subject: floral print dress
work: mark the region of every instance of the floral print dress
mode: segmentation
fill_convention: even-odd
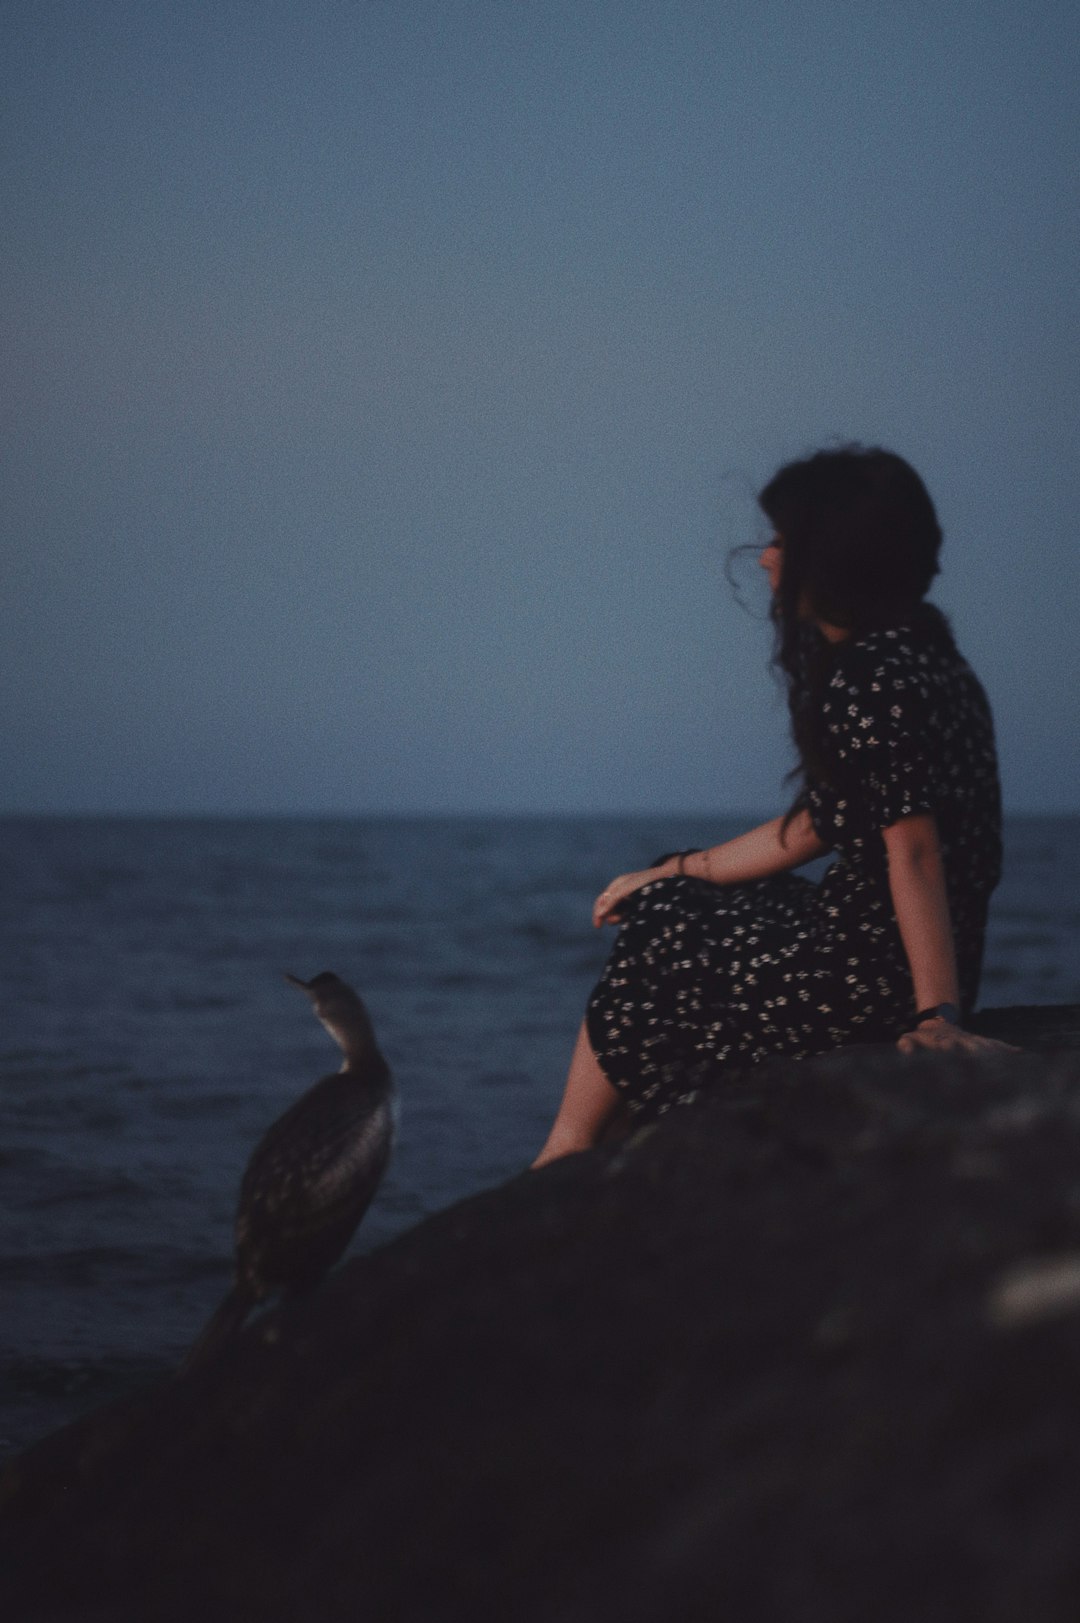
[[[825,681],[817,732],[829,780],[808,778],[801,799],[820,839],[837,855],[820,884],[790,873],[726,887],[683,876],[658,880],[639,889],[621,907],[624,922],[586,1013],[588,1035],[602,1068],[632,1112],[650,1117],[691,1099],[729,1064],[742,1066],[775,1054],[807,1056],[854,1043],[892,1040],[910,1026],[914,1010],[912,980],[891,903],[882,830],[912,814],[934,813],[942,846],[963,1006],[970,1013],[977,994],[988,903],[1001,869],[1000,796],[991,714],[982,687],[957,650],[943,616],[925,604],[910,621],[839,644]]]

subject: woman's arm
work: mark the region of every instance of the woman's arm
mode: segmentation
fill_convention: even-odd
[[[682,860],[682,872],[691,877],[722,885],[749,881],[798,867],[825,853],[828,848],[815,833],[808,812],[804,809],[795,814],[785,830],[783,817],[778,817],[733,839],[704,851],[691,853]],[[677,872],[676,858],[664,866],[665,871]]]
[[[952,925],[949,911],[943,863],[936,821],[932,814],[924,813],[905,818],[883,830],[892,903],[913,980],[915,1007],[912,1013],[942,1003],[959,1004],[959,990]]]
[[[750,881],[797,867],[823,854],[828,849],[814,831],[807,811],[801,809],[784,828],[784,818],[778,817],[735,838],[703,851],[693,852],[682,858],[673,857],[654,868],[620,876],[596,900],[593,911],[594,925],[619,921],[618,904],[644,884],[681,873],[689,877],[720,885]]]
[[[936,821],[932,814],[922,813],[905,818],[883,830],[892,903],[912,978],[915,1004],[911,1018],[919,1011],[942,1004],[960,1005],[954,939],[948,903],[944,867]],[[922,1048],[975,1051],[983,1048],[1008,1046],[969,1033],[940,1016],[921,1023],[899,1039],[898,1047],[907,1054]]]

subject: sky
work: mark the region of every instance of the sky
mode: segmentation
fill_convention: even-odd
[[[1008,811],[1080,812],[1078,339],[1080,12],[1070,0],[895,0],[259,0],[0,0],[2,534],[0,810],[11,813],[754,812],[782,810],[792,757],[761,587],[751,564],[738,602],[725,575],[729,548],[766,537],[753,494],[781,462],[837,440],[885,444],[910,459],[928,482],[947,536],[936,594],[994,704]]]

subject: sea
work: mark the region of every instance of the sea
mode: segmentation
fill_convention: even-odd
[[[590,926],[591,901],[608,879],[675,847],[716,843],[747,823],[702,813],[653,817],[263,819],[5,818],[0,832],[0,1460],[97,1405],[169,1374],[229,1284],[232,1226],[241,1171],[268,1123],[341,1058],[284,972],[306,979],[332,969],[362,993],[400,1090],[399,1138],[388,1174],[352,1245],[351,1255],[377,1248],[454,1201],[521,1173],[539,1147],[555,1110],[584,1002],[612,938]],[[983,1005],[1080,1003],[1080,817],[1008,820],[1005,877],[993,905],[982,991]]]

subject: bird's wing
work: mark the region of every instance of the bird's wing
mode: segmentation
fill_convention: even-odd
[[[272,1126],[252,1155],[242,1183],[236,1231],[238,1245],[244,1243],[252,1227],[260,1227],[267,1215],[293,1232],[322,1225],[336,1208],[358,1207],[358,1218],[374,1194],[388,1162],[393,1138],[393,1115],[389,1098],[366,1099],[354,1088],[337,1091],[321,1083],[297,1104],[309,1106],[303,1113],[296,1106]],[[339,1084],[347,1078],[335,1076],[325,1082]]]

